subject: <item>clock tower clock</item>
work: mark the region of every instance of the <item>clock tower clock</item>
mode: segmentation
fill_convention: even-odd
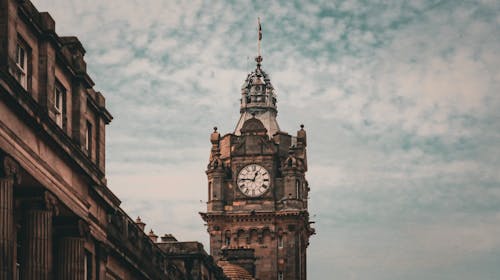
[[[307,147],[306,132],[302,124],[295,137],[280,130],[276,118],[277,112],[275,91],[268,75],[261,69],[262,56],[256,58],[257,68],[248,75],[241,89],[240,118],[233,133],[229,133],[221,137],[216,127],[210,137],[212,147],[206,172],[208,179],[208,193],[207,212],[200,213],[206,224],[210,239],[210,253],[223,266],[229,262],[232,266],[240,264],[255,279],[306,279],[306,252],[309,242],[309,238],[315,231],[310,225],[308,209],[308,199],[309,187],[305,175],[307,168],[306,145]],[[250,261],[253,265],[242,265]],[[237,258],[245,255],[245,260]]]

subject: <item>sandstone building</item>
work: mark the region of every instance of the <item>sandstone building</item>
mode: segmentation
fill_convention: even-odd
[[[29,280],[61,279],[68,280],[155,279],[226,279],[221,270],[198,242],[179,242],[169,235],[162,237],[158,242],[156,234],[144,234],[144,222],[132,220],[120,207],[120,201],[107,187],[105,173],[105,128],[113,118],[106,108],[104,96],[93,88],[94,83],[86,72],[85,49],[76,37],[62,37],[55,33],[55,22],[47,12],[39,12],[29,0],[0,0],[0,280],[18,279]]]
[[[309,238],[315,231],[310,225],[308,210],[308,199],[309,187],[304,173],[307,171],[306,134],[303,125],[294,137],[280,130],[277,120],[277,101],[274,89],[269,77],[261,68],[262,58],[259,53],[256,69],[248,75],[241,89],[240,117],[234,132],[221,137],[216,127],[210,137],[212,147],[206,172],[208,179],[208,198],[207,213],[200,213],[207,224],[210,240],[210,251],[229,277],[236,275],[234,279],[257,279],[261,280],[276,279],[306,279],[306,252],[309,242]],[[259,25],[259,45],[262,38]]]

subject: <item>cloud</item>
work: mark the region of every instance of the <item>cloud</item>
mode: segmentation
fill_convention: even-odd
[[[208,240],[197,212],[203,210],[206,197],[205,167],[210,147],[208,136],[215,124],[221,132],[233,132],[239,113],[240,87],[249,71],[255,67],[253,58],[256,54],[256,18],[260,15],[263,25],[263,68],[270,75],[277,92],[280,127],[293,135],[301,122],[308,132],[309,180],[312,191],[309,205],[319,234],[312,237],[308,254],[310,278],[322,279],[334,272],[341,279],[491,279],[500,272],[494,260],[500,259],[498,227],[500,188],[500,151],[498,144],[500,137],[500,70],[500,6],[497,1],[319,1],[308,3],[285,1],[196,2],[188,1],[74,1],[33,1],[40,10],[48,10],[55,18],[59,35],[78,35],[86,48],[88,68],[97,88],[105,93],[108,107],[115,118],[107,130],[107,165],[109,186],[123,201],[123,206],[132,216],[141,215],[157,234],[172,232],[182,240],[191,239]]]

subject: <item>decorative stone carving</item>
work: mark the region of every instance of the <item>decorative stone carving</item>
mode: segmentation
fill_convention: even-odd
[[[284,170],[293,168],[297,168],[298,166],[298,162],[296,157],[295,157],[293,149],[291,149],[289,150],[289,154],[288,156],[283,163],[282,168]]]
[[[59,203],[57,198],[49,192],[47,191],[45,192],[44,193],[44,205],[47,210],[52,211],[55,216],[59,215],[59,206],[58,208]]]
[[[218,132],[217,131],[217,127],[213,127],[214,131],[212,133],[210,137],[210,140],[213,146],[212,145],[213,150],[215,148],[219,148],[220,137],[220,133]]]
[[[306,145],[307,147],[307,135],[305,129],[304,131],[304,126],[302,123],[300,126],[301,129],[297,131],[297,143],[300,144],[305,147]]]
[[[78,220],[78,230],[79,236],[85,238],[83,239],[89,240],[91,236],[90,227],[88,223],[83,220],[79,219],[81,220]]]
[[[213,157],[211,161],[207,166],[208,170],[222,170],[224,169],[223,165],[223,161],[220,158],[220,153],[218,150]]]
[[[7,155],[5,155],[0,158],[1,164],[0,173],[0,177],[6,179],[12,179],[13,183],[17,183],[18,185],[21,181],[20,172],[20,167],[18,163],[11,157]]]
[[[267,130],[263,124],[259,119],[255,118],[255,114],[253,117],[249,119],[245,122],[240,130],[242,134],[252,134],[265,135],[267,132]]]

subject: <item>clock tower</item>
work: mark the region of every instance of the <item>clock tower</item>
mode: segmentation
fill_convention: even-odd
[[[308,209],[308,199],[309,187],[305,175],[307,168],[306,148],[307,144],[306,133],[302,124],[294,137],[280,130],[277,120],[277,98],[269,76],[261,67],[262,57],[258,54],[256,69],[248,75],[241,89],[240,118],[233,133],[228,133],[221,137],[216,127],[210,137],[212,147],[206,172],[208,179],[208,194],[207,211],[201,215],[207,226],[207,230],[210,236],[210,253],[224,268],[224,264],[230,263],[231,267],[240,264],[255,279],[261,280],[274,279],[306,279],[306,252],[309,242],[309,238],[315,231],[310,225]],[[261,36],[259,31],[259,44]]]

